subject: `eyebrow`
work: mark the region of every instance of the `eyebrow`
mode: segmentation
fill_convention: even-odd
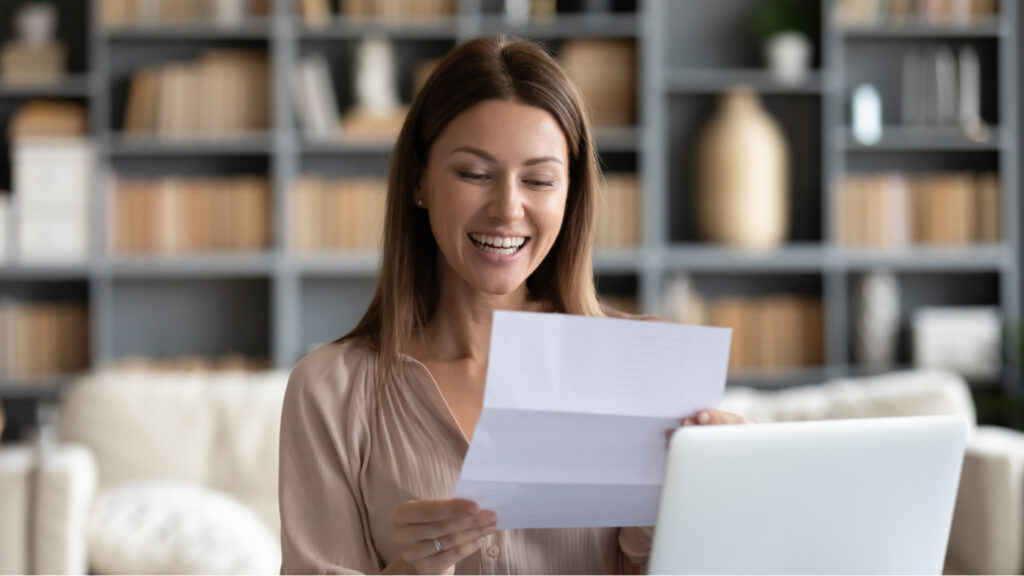
[[[459,152],[464,152],[472,154],[482,158],[492,163],[496,163],[497,159],[489,153],[481,149],[469,146],[461,146],[451,150],[450,155]],[[551,156],[546,156],[529,159],[523,165],[530,166],[546,162],[555,162],[559,164],[564,164],[559,158]]]

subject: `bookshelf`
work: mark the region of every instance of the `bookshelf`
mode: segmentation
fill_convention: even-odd
[[[0,84],[0,130],[20,104],[35,97],[77,101],[89,108],[89,132],[99,154],[91,205],[91,249],[88,261],[65,265],[8,263],[0,266],[0,289],[43,295],[53,283],[71,282],[90,312],[90,364],[96,368],[134,355],[241,354],[267,358],[273,368],[288,369],[313,345],[336,338],[352,327],[372,295],[379,259],[376,253],[304,254],[291,250],[293,185],[303,176],[385,176],[391,142],[309,138],[302,133],[294,111],[291,71],[305,54],[325,55],[343,108],[349,104],[353,75],[349,67],[356,43],[367,34],[384,34],[395,42],[399,72],[408,77],[417,58],[442,55],[462,39],[503,30],[544,41],[556,54],[567,40],[596,37],[636,41],[637,126],[596,130],[602,162],[608,171],[635,171],[643,182],[640,245],[600,251],[595,256],[599,290],[610,297],[635,298],[640,311],[661,315],[668,283],[685,273],[704,296],[786,292],[820,297],[824,312],[822,365],[731,375],[730,383],[777,387],[866,372],[853,361],[851,295],[863,273],[882,268],[898,275],[905,314],[924,304],[991,304],[1000,306],[1012,323],[1020,320],[1019,164],[1017,6],[1005,0],[994,21],[968,26],[838,27],[830,17],[831,0],[802,0],[814,20],[812,74],[797,85],[779,84],[761,65],[758,46],[746,27],[757,0],[609,1],[558,2],[560,13],[550,21],[507,27],[499,0],[458,0],[452,17],[419,21],[348,20],[334,17],[323,27],[306,27],[289,0],[271,0],[267,16],[239,27],[197,26],[103,28],[98,15],[99,0],[55,0],[61,12],[61,37],[74,50],[68,79],[54,86],[31,88]],[[793,159],[789,241],[773,251],[756,253],[700,242],[693,219],[693,167],[688,164],[699,132],[722,92],[737,84],[752,85],[785,132]],[[999,171],[1003,204],[1003,241],[996,246],[926,247],[881,251],[839,245],[831,228],[835,180],[845,172],[950,169]],[[270,179],[272,240],[266,251],[169,256],[117,255],[108,244],[109,213],[106,191],[112,174],[131,177],[263,175]],[[142,66],[195,58],[210,48],[258,51],[268,56],[271,103],[268,129],[229,140],[170,140],[126,135],[124,117],[132,74]],[[984,114],[994,129],[989,142],[973,143],[955,132],[920,134],[889,122],[882,142],[868,148],[848,135],[848,94],[856,82],[871,81],[883,88],[885,110],[898,110],[898,77],[873,75],[878,57],[908,45],[975,44],[983,56]],[[10,186],[9,145],[0,144],[0,189]],[[904,316],[898,364],[909,364]],[[21,385],[0,382],[0,399]],[[407,99],[412,88],[403,80],[400,90]],[[1018,387],[1008,370],[1005,387]],[[6,11],[22,1],[3,2]]]

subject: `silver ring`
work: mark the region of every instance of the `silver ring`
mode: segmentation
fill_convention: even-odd
[[[443,552],[442,551],[442,547],[441,542],[436,537],[433,541],[434,547],[437,553]]]

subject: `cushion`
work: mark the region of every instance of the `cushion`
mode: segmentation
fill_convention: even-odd
[[[280,568],[280,547],[278,539],[255,513],[229,495],[193,484],[166,481],[131,483],[106,491],[97,499],[87,523],[87,536],[91,568],[94,572],[114,574],[277,574]]]

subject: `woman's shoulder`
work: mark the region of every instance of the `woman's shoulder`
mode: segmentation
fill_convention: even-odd
[[[294,396],[311,397],[317,401],[346,400],[350,403],[365,400],[374,385],[376,369],[376,355],[364,338],[354,338],[321,346],[314,350],[301,359],[292,370],[289,380],[287,394]]]

